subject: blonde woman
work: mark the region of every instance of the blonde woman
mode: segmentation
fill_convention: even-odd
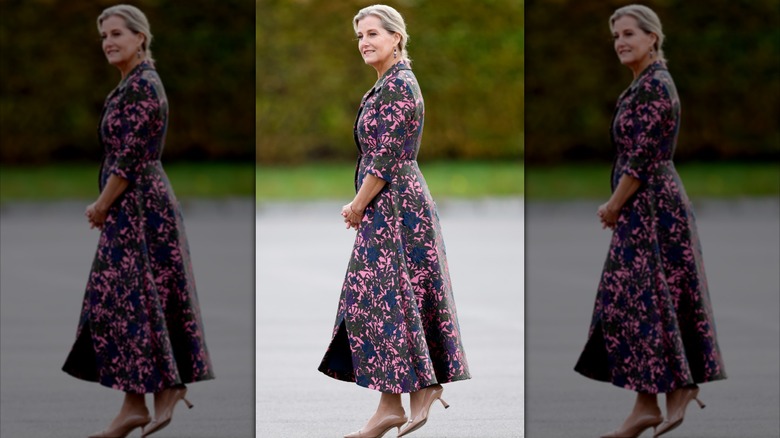
[[[107,61],[120,71],[121,81],[106,99],[99,126],[99,139],[104,152],[99,179],[100,196],[86,208],[85,216],[90,226],[100,230],[99,243],[87,284],[75,342],[63,367],[64,371],[78,378],[94,382],[124,392],[124,402],[118,414],[104,431],[93,434],[91,438],[124,437],[137,428],[142,428],[145,437],[170,424],[176,402],[183,401],[188,405],[185,383],[213,379],[213,373],[204,335],[186,237],[179,205],[160,161],[167,129],[168,105],[163,85],[155,69],[150,48],[152,37],[147,18],[139,9],[125,4],[104,9],[96,21]],[[145,393],[154,393],[154,419],[150,418],[145,402]]]
[[[356,196],[340,213],[347,227],[358,231],[343,287],[331,343],[319,369],[333,378],[349,381],[381,393],[378,409],[363,427],[345,438],[379,438],[394,427],[399,429],[399,436],[408,435],[426,424],[431,406],[437,399],[445,407],[442,384],[471,378],[463,348],[436,208],[416,161],[422,134],[424,115],[423,99],[406,50],[408,36],[403,18],[395,9],[381,4],[361,9],[352,21],[363,61],[376,69],[378,80],[362,99],[354,129],[359,155],[355,184]],[[410,393],[410,416],[406,416],[401,399],[401,393]]]
[[[680,103],[674,83],[666,65],[662,48],[664,36],[658,15],[644,5],[630,5],[616,10],[609,20],[618,60],[632,71],[634,80],[620,96],[611,127],[612,139],[617,151],[612,174],[612,196],[596,212],[603,227],[613,229],[611,245],[600,282],[587,343],[575,369],[586,376],[637,392],[634,409],[617,430],[602,437],[636,437],[649,428],[654,428],[656,437],[677,428],[683,421],[687,405],[695,399],[702,408],[697,384],[726,378],[716,333],[693,210],[672,160],[680,123]],[[662,416],[657,400],[658,393],[666,393],[666,418]]]

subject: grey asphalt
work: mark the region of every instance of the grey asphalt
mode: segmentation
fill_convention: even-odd
[[[84,437],[105,427],[118,411],[122,401],[122,394],[94,383],[75,379],[60,370],[74,340],[83,293],[99,234],[89,229],[83,215],[85,203],[4,205],[0,215],[0,433],[3,438]],[[189,239],[207,341],[216,375],[216,380],[189,385],[188,399],[196,406],[190,411],[179,405],[170,426],[153,436],[158,437],[254,437],[254,241],[255,208],[253,199],[218,202],[198,202],[185,204],[185,224]],[[137,429],[131,436],[141,436]]]
[[[700,398],[708,405],[703,411],[691,403],[683,424],[665,437],[766,438],[780,436],[780,286],[780,202],[776,199],[740,200],[730,202],[704,201],[695,203],[705,265],[721,349],[729,379],[701,385]],[[594,437],[615,429],[629,413],[635,397],[634,393],[605,383],[590,380],[574,372],[573,367],[585,343],[598,281],[608,248],[611,233],[601,230],[595,215],[598,203],[526,204],[526,398],[526,437]],[[649,430],[642,437],[653,436]]]
[[[380,393],[324,376],[316,370],[329,343],[342,283],[354,239],[354,231],[344,229],[340,215],[341,205],[332,201],[310,204],[272,204],[258,207],[257,228],[257,328],[256,341],[257,383],[257,437],[340,437],[361,427],[374,411]],[[473,379],[445,385],[444,398],[452,406],[445,411],[438,403],[432,407],[428,423],[410,437],[523,437],[523,208],[522,199],[470,202],[440,202],[439,209],[464,345]],[[396,432],[392,430],[386,437],[394,437]],[[408,409],[408,397],[403,400]]]
[[[617,426],[631,407],[633,393],[577,375],[572,369],[585,339],[598,279],[609,241],[609,233],[599,229],[594,213],[597,203],[539,204],[512,200],[464,203],[441,202],[440,212],[464,341],[474,379],[445,386],[446,411],[434,404],[429,423],[412,437],[594,437]],[[213,381],[190,385],[191,412],[179,406],[171,426],[155,436],[166,437],[300,437],[339,437],[360,427],[374,409],[378,393],[326,377],[316,370],[330,337],[338,296],[355,233],[341,228],[338,203],[278,204],[259,206],[256,214],[251,200],[220,203],[194,203],[184,208],[208,342],[218,377]],[[6,206],[0,212],[0,437],[82,437],[103,427],[121,403],[121,393],[66,376],[60,369],[74,336],[82,294],[98,234],[84,225],[81,204]],[[718,331],[729,380],[703,385],[701,397],[709,406],[701,411],[692,406],[682,427],[667,436],[704,437],[780,437],[780,202],[775,199],[696,203],[700,232]]]

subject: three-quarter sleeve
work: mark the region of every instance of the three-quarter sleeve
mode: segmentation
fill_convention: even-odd
[[[672,107],[670,95],[665,84],[659,79],[652,78],[639,85],[630,108],[631,113],[625,125],[628,129],[630,144],[626,145],[625,153],[627,157],[626,163],[622,170],[620,175],[627,174],[643,182],[647,182],[649,169],[654,161],[659,160],[661,155],[660,147],[665,137],[665,130],[672,115]]]
[[[120,105],[116,123],[118,123],[120,144],[117,152],[115,161],[110,169],[110,173],[133,182],[140,171],[146,154],[149,141],[153,134],[158,117],[160,105],[154,86],[148,79],[140,78],[128,84]]]
[[[406,143],[409,139],[409,134],[413,124],[416,111],[416,103],[411,85],[403,78],[398,77],[388,81],[382,86],[375,104],[376,111],[374,115],[376,127],[376,148],[370,153],[371,157],[365,168],[366,172],[391,183],[396,172],[400,165]]]

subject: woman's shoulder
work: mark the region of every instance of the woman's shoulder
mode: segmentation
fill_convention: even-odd
[[[386,78],[381,87],[381,92],[385,93],[398,94],[419,95],[420,93],[419,85],[412,69],[404,65],[395,70]]]
[[[666,67],[665,63],[658,61],[641,74],[622,95],[620,99],[627,98],[638,103],[661,99],[671,99],[676,93],[676,89],[671,75]]]
[[[664,84],[673,83],[672,77],[665,62],[661,61],[658,61],[648,67],[647,71],[642,74],[636,85],[645,87],[662,85]]]
[[[161,101],[166,99],[164,88],[160,77],[155,69],[144,69],[132,78],[126,85],[127,93],[132,100],[138,100]]]

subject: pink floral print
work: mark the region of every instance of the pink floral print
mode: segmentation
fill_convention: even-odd
[[[161,79],[150,62],[143,62],[133,69],[106,99],[99,128],[99,139],[105,150],[98,184],[101,191],[112,173],[130,181],[128,187],[109,209],[87,284],[74,345],[63,367],[64,371],[80,379],[98,382],[105,386],[131,393],[152,393],[175,385],[214,378],[205,341],[188,246],[180,208],[160,161],[167,129],[168,105]]]
[[[612,125],[612,140],[618,150],[612,173],[613,191],[622,175],[627,174],[641,180],[641,186],[621,210],[599,285],[588,340],[574,370],[588,377],[642,393],[666,393],[687,385],[725,379],[726,375],[717,338],[694,213],[672,160],[677,140],[680,117],[680,103],[674,83],[664,63],[656,62],[647,68],[619,98]]]
[[[402,63],[392,66],[364,96],[359,109],[354,132],[359,155],[356,171],[355,186],[357,191],[368,173],[388,182],[367,208],[360,224],[343,286],[331,343],[319,367],[320,371],[336,379],[355,382],[361,386],[388,393],[409,393],[437,383],[445,383],[470,378],[460,333],[437,211],[416,161],[423,129],[424,103],[416,78],[409,67]]]

